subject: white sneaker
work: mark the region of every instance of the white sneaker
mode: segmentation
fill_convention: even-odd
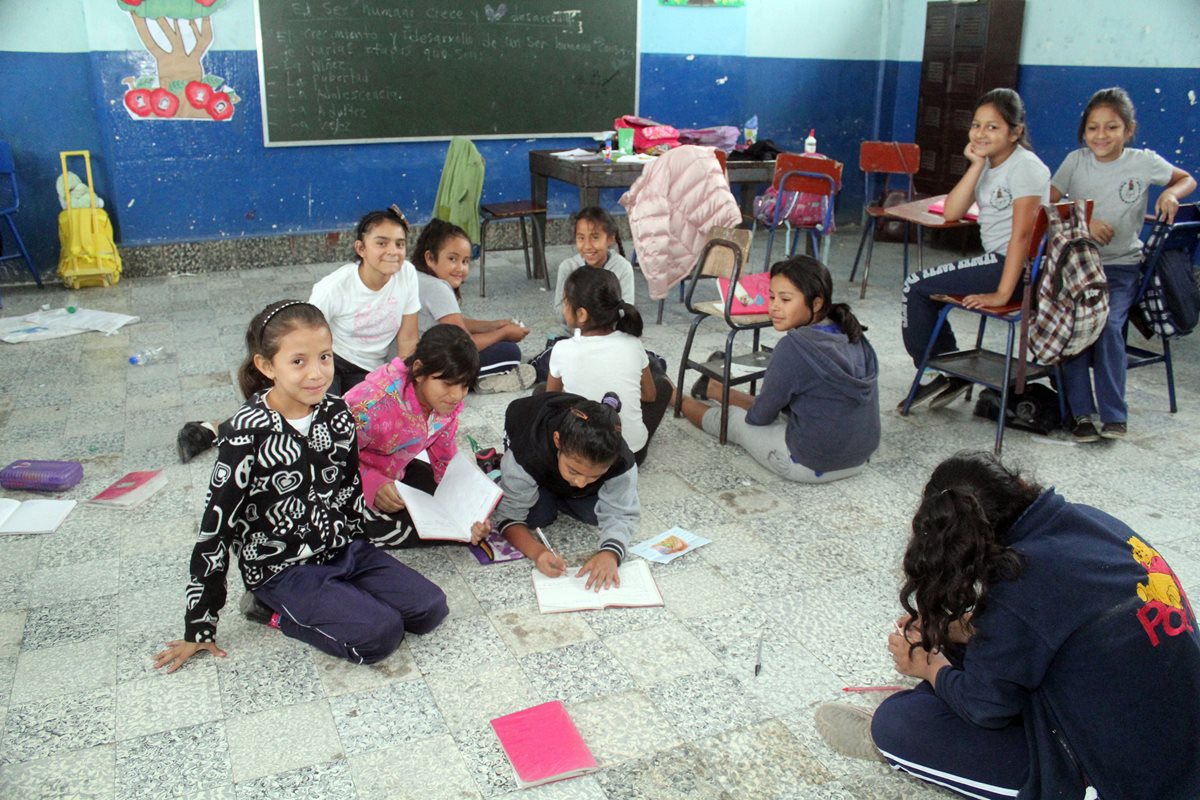
[[[825,703],[817,708],[814,717],[816,729],[826,743],[836,752],[854,758],[879,761],[883,760],[870,735],[872,712],[863,708],[842,703]]]
[[[536,379],[536,370],[531,364],[521,364],[514,369],[504,373],[486,376],[479,379],[476,385],[476,392],[480,394],[486,394],[521,391],[532,387]]]

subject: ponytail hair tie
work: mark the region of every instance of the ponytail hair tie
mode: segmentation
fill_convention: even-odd
[[[617,394],[612,392],[605,393],[600,403],[611,408],[615,411],[619,412],[622,406],[621,400]]]
[[[618,318],[622,320],[625,316],[625,311],[623,307],[618,309]]]

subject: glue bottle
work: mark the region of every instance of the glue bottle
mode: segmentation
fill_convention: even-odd
[[[164,347],[160,346],[138,351],[129,357],[129,363],[136,366],[145,365],[162,359]]]
[[[817,141],[815,137],[815,128],[810,130],[809,134],[804,143],[804,149],[805,153],[815,153],[816,151]]]
[[[611,163],[613,150],[612,145],[612,136],[606,134],[604,144],[604,159],[605,163]]]

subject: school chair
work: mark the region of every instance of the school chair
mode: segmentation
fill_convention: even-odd
[[[864,185],[863,230],[849,281],[854,281],[865,246],[866,256],[860,292],[860,299],[865,297],[872,257],[875,235],[880,219],[889,220],[889,215],[884,203],[889,191],[889,180],[896,175],[907,175],[906,202],[913,199],[913,177],[920,167],[920,147],[913,143],[868,141],[861,144],[859,168],[864,173]],[[903,259],[904,277],[908,276],[908,262],[910,225],[905,222]],[[920,232],[918,228],[918,246],[921,247]],[[877,183],[878,189],[873,191]]]
[[[1061,386],[1059,366],[1042,364],[1026,358],[1028,339],[1028,325],[1047,239],[1048,221],[1045,207],[1038,209],[1022,281],[1022,296],[1021,301],[991,308],[968,309],[961,305],[964,295],[934,297],[944,302],[900,413],[907,417],[925,370],[934,370],[990,388],[998,393],[1001,412],[997,416],[994,449],[996,456],[1001,455],[1007,405],[1010,389],[1023,394],[1026,383],[1050,375]],[[950,312],[955,309],[977,315],[980,320],[974,348],[932,356],[932,348]],[[1007,326],[1004,352],[985,350],[982,345],[988,319],[996,320]],[[1074,203],[1067,202],[1054,205],[1061,218],[1069,219]],[[1059,409],[1062,420],[1067,418],[1064,395],[1059,391]],[[1086,202],[1086,218],[1090,220],[1092,209],[1091,201]]]
[[[750,393],[754,395],[757,383],[765,374],[772,352],[760,342],[760,331],[772,324],[767,314],[741,315],[730,314],[735,292],[728,290],[724,302],[707,301],[694,302],[696,287],[704,281],[728,280],[731,287],[737,284],[749,255],[752,232],[745,229],[714,227],[710,233],[689,280],[684,302],[688,311],[693,315],[680,361],[674,414],[678,418],[682,412],[682,398],[686,388],[684,381],[687,370],[691,369],[722,383],[721,411],[719,441],[723,445],[727,440],[730,387],[750,382]],[[724,351],[705,361],[692,360],[691,350],[698,327],[708,319],[721,319],[728,328]],[[752,331],[752,346],[750,352],[734,355],[735,338],[743,331]]]
[[[828,237],[832,232],[835,198],[841,186],[843,164],[835,160],[811,154],[782,153],[778,156],[772,186],[776,191],[776,200],[774,210],[768,225],[767,249],[764,261],[764,271],[770,267],[775,232],[794,207],[802,192],[824,197],[819,222],[812,225],[794,226],[797,231],[807,231],[811,251],[814,256],[820,257],[822,241],[828,245]],[[801,236],[797,235],[786,248],[790,256],[793,252]],[[794,193],[792,200],[787,201],[784,193]],[[827,247],[824,255],[827,261],[828,253]]]
[[[541,222],[547,209],[527,199],[500,203],[488,203],[480,206],[481,215],[479,249],[480,298],[485,296],[486,282],[486,274],[487,234],[489,226],[493,221],[517,220],[520,229],[527,279],[534,277],[530,256],[530,244],[525,223],[526,219],[530,220],[533,227],[535,249],[544,239],[541,227]],[[552,290],[548,268],[543,275],[547,291]],[[544,259],[538,253],[535,263],[541,263]]]
[[[4,217],[11,243],[15,244],[17,252],[5,254],[4,235],[0,232],[0,261],[20,258],[24,260],[27,269],[33,276],[39,288],[44,288],[42,278],[17,229],[14,218],[19,206],[19,195],[15,173],[15,166],[11,148],[7,142],[0,140],[0,216]]]
[[[1164,218],[1156,220],[1143,252],[1140,283],[1124,329],[1127,370],[1163,363],[1166,373],[1170,413],[1178,412],[1170,341],[1176,333],[1162,302],[1160,294],[1156,303],[1146,303],[1147,296],[1155,282],[1155,278],[1168,252],[1178,250],[1185,254],[1189,265],[1194,263],[1200,239],[1200,206],[1194,203],[1179,206],[1174,224],[1168,225]],[[1147,339],[1159,338],[1162,352],[1156,352],[1129,343],[1129,329],[1131,320]],[[1146,305],[1153,305],[1156,310],[1147,312]]]

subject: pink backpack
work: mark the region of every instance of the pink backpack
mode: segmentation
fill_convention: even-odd
[[[783,191],[784,214],[780,221],[785,221],[794,227],[814,228],[820,225],[824,222],[826,208],[831,197],[807,192],[797,192]],[[754,199],[754,215],[758,222],[769,225],[774,218],[775,210],[778,194],[775,186],[770,186],[765,193]],[[830,229],[824,233],[832,233],[836,227],[831,218]],[[813,154],[820,158],[828,158],[822,155]]]
[[[675,147],[680,145],[679,132],[675,127],[664,125],[652,120],[631,115],[625,115],[614,120],[614,129],[631,128],[635,131],[633,143],[635,151],[641,153],[660,147],[667,149]]]

